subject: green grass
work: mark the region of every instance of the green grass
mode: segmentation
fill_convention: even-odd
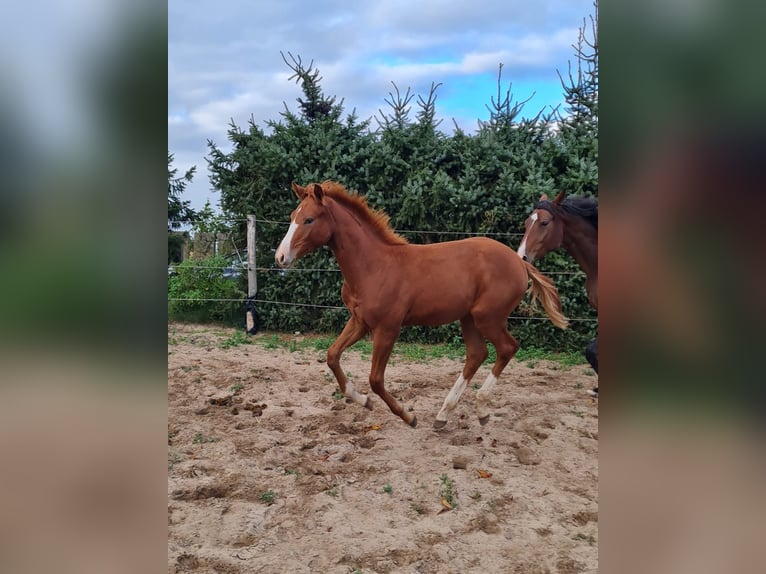
[[[389,484],[387,484],[383,486],[383,492],[388,494],[392,494],[393,490],[392,486]]]
[[[336,339],[337,334],[303,334],[299,341],[290,333],[262,332],[254,336],[247,335],[242,329],[219,326],[200,325],[204,328],[189,334],[181,335],[174,329],[170,329],[169,344],[187,343],[202,346],[217,345],[224,349],[235,347],[246,344],[255,344],[269,350],[283,349],[292,353],[306,351],[325,353]],[[465,356],[465,348],[462,340],[459,336],[446,343],[426,344],[401,341],[397,342],[392,353],[392,360],[401,360],[419,363],[426,363],[441,359],[463,360]],[[532,347],[522,347],[514,358],[514,362],[523,362],[532,367],[542,360],[557,363],[560,368],[587,365],[582,352],[554,352]],[[350,349],[359,352],[363,358],[371,358],[373,347],[369,336],[354,344]],[[496,355],[493,345],[488,344],[488,356],[484,364],[489,365],[495,361]]]
[[[424,514],[424,510],[423,509],[420,505],[416,503],[411,503],[411,508],[415,513],[419,515],[423,515]]]
[[[252,342],[252,341],[249,335],[243,331],[240,330],[236,330],[227,338],[220,344],[221,348],[225,349],[238,346],[244,344],[248,344]]]
[[[581,352],[553,352],[537,348],[522,348],[517,353],[514,359],[519,361],[540,360],[544,360],[556,362],[563,366],[573,366],[586,364],[586,360]]]
[[[440,494],[443,499],[447,501],[452,508],[456,508],[455,493],[455,488],[454,481],[448,478],[447,474],[443,473],[440,478],[441,484]]]
[[[392,358],[419,363],[426,363],[443,358],[461,360],[465,358],[465,350],[462,340],[436,344],[425,344],[397,341],[392,353]],[[303,335],[303,339],[297,342],[292,334],[264,333],[248,340],[267,349],[284,349],[290,352],[307,351],[326,352],[335,340],[337,336],[327,335]],[[562,367],[568,367],[587,364],[581,352],[553,352],[536,348],[521,348],[514,356],[514,361],[523,362],[533,362],[533,365],[542,360],[558,363]],[[362,339],[348,349],[359,352],[364,356],[372,356],[372,340]],[[491,364],[496,360],[494,345],[488,344],[489,355],[484,364]]]
[[[267,349],[276,349],[280,347],[280,339],[279,335],[275,334],[272,334],[261,337],[263,338],[257,340],[258,344],[259,343]]]
[[[213,443],[218,441],[218,439],[212,437],[206,436],[201,433],[197,433],[193,439],[193,444],[198,444]]]
[[[182,461],[184,459],[180,453],[173,451],[168,451],[168,470],[173,469],[174,465]]]
[[[571,538],[574,540],[581,540],[587,542],[588,542],[588,544],[592,546],[596,543],[596,538],[592,535],[585,535],[581,533],[578,533]]]
[[[273,504],[273,503],[276,498],[276,493],[272,490],[268,490],[260,494],[259,499],[262,502],[269,505]]]

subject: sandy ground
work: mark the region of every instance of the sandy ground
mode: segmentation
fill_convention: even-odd
[[[596,381],[587,364],[568,367],[547,361],[511,362],[493,391],[490,423],[480,426],[474,410],[474,389],[468,388],[444,430],[433,430],[432,421],[463,365],[449,358],[413,363],[394,356],[386,372],[387,387],[418,415],[418,427],[413,429],[393,414],[376,395],[372,411],[333,396],[338,387],[318,350],[292,351],[264,346],[265,335],[254,336],[255,344],[225,345],[235,331],[205,326],[169,324],[168,367],[168,572],[275,573],[563,573],[596,572],[598,567],[598,404],[585,393]],[[369,357],[347,350],[341,364],[360,392],[368,392]],[[489,369],[484,365],[474,380],[482,383]]]

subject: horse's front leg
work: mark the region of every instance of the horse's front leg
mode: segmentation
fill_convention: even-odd
[[[370,388],[383,399],[389,407],[392,412],[403,419],[410,426],[415,427],[417,423],[416,416],[411,413],[407,413],[395,397],[388,392],[384,385],[384,375],[386,366],[392,350],[400,331],[400,327],[395,328],[378,328],[373,330],[373,345],[372,364],[370,376]]]
[[[466,360],[464,369],[446,398],[441,409],[437,414],[434,423],[434,428],[441,429],[446,425],[448,415],[455,407],[461,396],[473,377],[488,355],[488,350],[484,338],[479,331],[472,317],[468,315],[460,320],[463,337],[466,347]]]
[[[339,336],[327,352],[327,364],[330,368],[337,379],[340,389],[344,396],[359,404],[364,406],[369,409],[373,409],[369,396],[358,392],[347,378],[340,365],[340,358],[344,350],[355,343],[363,337],[368,331],[367,327],[359,320],[352,315]]]

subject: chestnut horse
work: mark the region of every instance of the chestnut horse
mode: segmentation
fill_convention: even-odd
[[[533,263],[551,251],[563,247],[575,260],[586,274],[585,288],[591,305],[598,310],[598,200],[593,197],[570,197],[565,199],[565,192],[561,191],[551,202],[544,193],[525,222],[526,231],[517,252],[526,261]],[[585,356],[597,374],[598,372],[598,343],[596,338],[586,348]],[[597,397],[598,386],[594,390]]]
[[[524,297],[530,278],[533,301],[539,299],[552,322],[560,328],[566,328],[567,320],[561,312],[558,293],[551,281],[502,243],[482,237],[425,245],[412,245],[392,230],[386,213],[370,209],[362,195],[351,194],[339,183],[327,181],[302,187],[293,182],[291,186],[301,202],[291,215],[290,227],[275,254],[276,264],[286,269],[298,259],[326,244],[336,257],[344,279],[341,296],[351,316],[338,338],[328,350],[327,363],[337,379],[341,392],[352,401],[372,410],[370,397],[357,391],[340,367],[341,353],[370,332],[373,345],[370,388],[385,401],[391,411],[415,428],[417,417],[406,410],[384,386],[384,372],[393,347],[403,325],[440,325],[459,320],[466,347],[466,360],[464,369],[446,398],[434,422],[435,428],[442,428],[466,387],[488,355],[485,339],[491,341],[496,350],[496,361],[477,395],[476,406],[480,424],[485,425],[489,420],[488,399],[496,380],[520,346],[507,330],[507,318]]]

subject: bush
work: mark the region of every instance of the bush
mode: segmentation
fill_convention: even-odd
[[[224,257],[216,256],[201,260],[187,260],[176,266],[174,275],[170,276],[168,282],[168,308],[169,318],[174,320],[200,322],[222,322],[228,324],[240,324],[244,316],[244,301],[246,293],[242,286],[241,279],[229,279],[223,277],[223,268],[228,266],[228,262]]]

